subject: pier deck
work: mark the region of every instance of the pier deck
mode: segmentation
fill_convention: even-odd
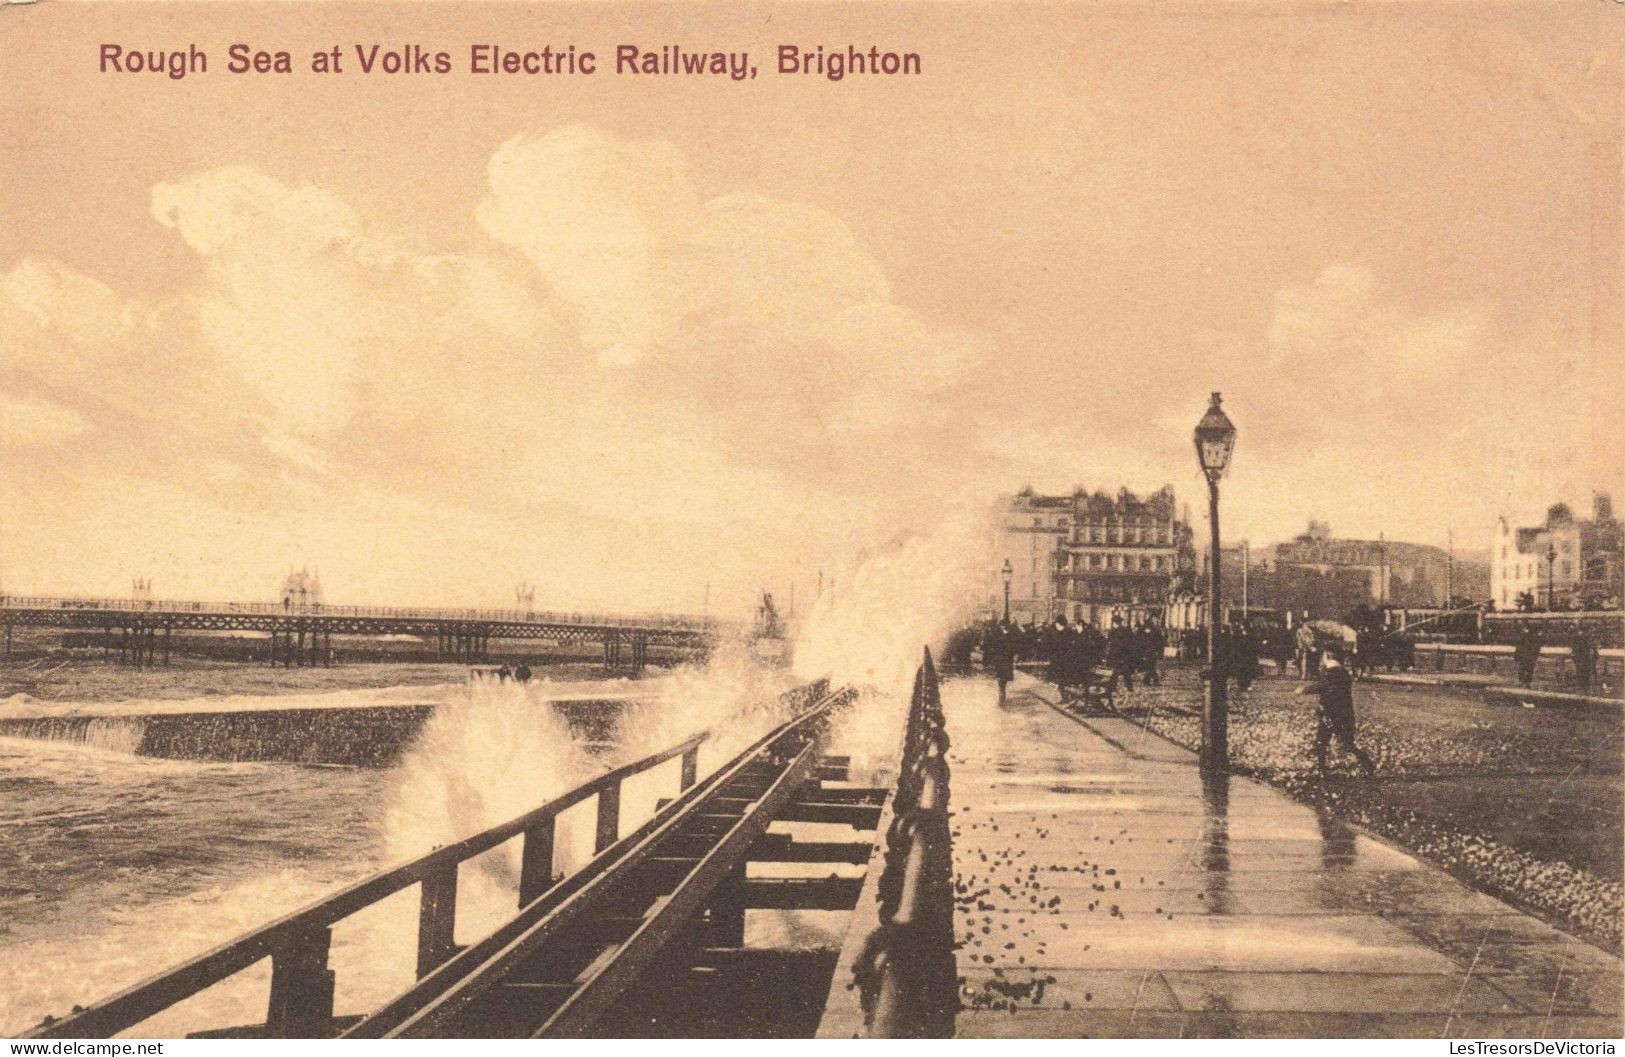
[[[1194,755],[1123,719],[1064,716],[1054,705],[1051,688],[1023,678],[1001,708],[990,682],[963,679],[943,686],[952,749],[957,952],[963,1006],[955,1030],[964,1037],[1617,1037],[1621,1034],[1622,960],[1461,884],[1431,865],[1251,780],[1235,777],[1203,782]]]

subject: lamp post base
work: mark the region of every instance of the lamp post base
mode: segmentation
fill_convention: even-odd
[[[1227,729],[1227,688],[1214,680],[1210,670],[1204,678],[1202,720],[1202,736],[1199,760],[1201,770],[1206,773],[1220,773],[1229,769]]]

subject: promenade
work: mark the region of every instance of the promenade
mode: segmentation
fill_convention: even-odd
[[[1053,688],[1021,675],[1002,708],[989,681],[951,680],[942,689],[950,736],[960,1002],[957,1031],[963,1037],[1620,1037],[1622,960],[1463,885],[1405,852],[1320,814],[1257,782],[1236,776],[1203,782],[1194,755],[1123,719],[1066,716],[1056,708]]]

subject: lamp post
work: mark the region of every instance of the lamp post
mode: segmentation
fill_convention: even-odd
[[[1003,563],[1001,574],[1003,582],[1004,605],[1003,610],[1003,619],[1007,624],[1010,618],[1010,589],[1013,576],[1013,569],[1007,557]]]
[[[1204,771],[1223,771],[1228,767],[1226,686],[1218,671],[1218,623],[1222,610],[1220,563],[1219,492],[1218,483],[1228,467],[1235,443],[1236,430],[1221,408],[1221,393],[1213,392],[1209,408],[1194,430],[1194,446],[1209,489],[1211,544],[1208,583],[1207,657],[1209,672],[1203,706],[1200,761]]]
[[[1547,604],[1546,608],[1550,613],[1554,608],[1555,570],[1555,562],[1557,555],[1555,544],[1549,544],[1546,556],[1548,564]]]

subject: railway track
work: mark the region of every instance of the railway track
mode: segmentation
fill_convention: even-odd
[[[740,883],[747,855],[777,817],[862,818],[851,804],[807,804],[806,793],[815,792],[830,710],[843,697],[837,693],[772,732],[719,771],[658,811],[652,820],[605,852],[607,869],[584,871],[556,885],[492,935],[460,952],[418,984],[345,1032],[343,1037],[567,1037],[587,1035],[703,910],[719,888]]]
[[[670,1019],[689,1014],[672,995],[732,966],[744,981],[807,972],[805,953],[745,947],[745,913],[752,908],[852,910],[864,881],[834,867],[868,864],[887,791],[850,784],[845,759],[825,756],[831,716],[853,700],[856,692],[812,684],[782,699],[795,714],[705,779],[697,779],[697,751],[703,735],[600,776],[525,815],[350,886],[320,901],[61,1019],[46,1018],[28,1038],[87,1038],[117,1035],[268,957],[273,963],[265,1023],[233,1027],[197,1027],[192,1037],[563,1037],[647,1032],[663,1007]],[[339,1014],[334,1009],[335,978],[327,962],[335,924],[414,885],[420,889],[416,983],[370,1012]],[[511,840],[523,841],[517,911],[506,923],[465,947],[454,942],[459,866]],[[597,801],[596,856],[574,873],[560,877],[553,870],[554,827],[559,813],[594,797]],[[645,821],[623,834],[620,824],[621,782],[680,759],[680,787]],[[795,864],[791,877],[747,874],[747,862]],[[774,822],[805,824],[777,831],[768,832]],[[814,959],[827,980],[833,964]]]

